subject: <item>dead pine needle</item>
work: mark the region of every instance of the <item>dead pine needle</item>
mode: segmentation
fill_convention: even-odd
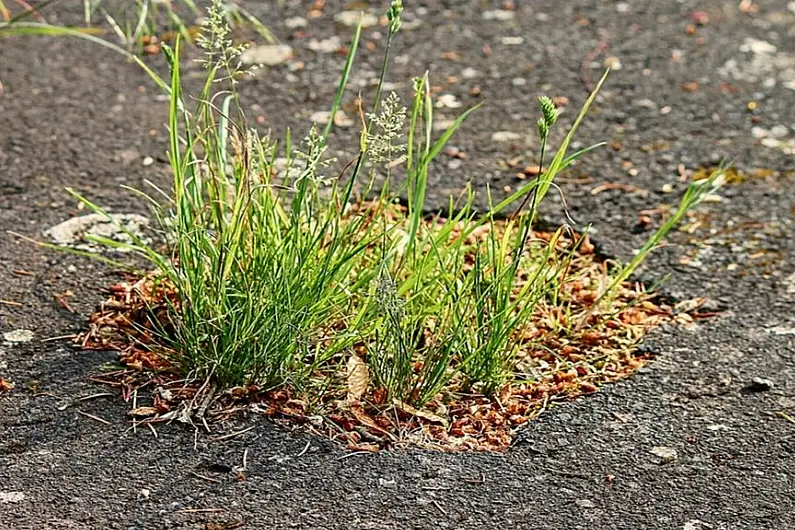
[[[448,514],[436,500],[433,500],[431,501],[434,506],[442,515],[447,516]]]
[[[189,471],[189,474],[203,480],[214,483],[220,483],[221,481],[217,479],[203,475],[200,474],[194,471]]]
[[[305,446],[302,450],[301,452],[296,455],[296,458],[299,458],[305,455],[310,448],[311,446],[311,442],[309,441],[308,440]]]
[[[41,343],[53,342],[55,341],[66,340],[70,340],[74,339],[78,336],[74,334],[71,334],[67,335],[63,335],[46,338],[40,340]]]
[[[227,511],[222,508],[191,508],[179,510],[175,513],[181,514],[204,513],[222,513]]]
[[[353,457],[358,456],[373,454],[371,451],[355,451],[343,455],[337,458],[336,461],[340,461],[349,458]]]
[[[207,441],[211,442],[218,442],[230,439],[244,434],[251,431],[256,428],[256,426],[252,426],[236,432],[221,436],[212,438]]]
[[[137,405],[137,390],[138,389],[134,390],[133,395],[132,410],[134,411],[138,408]],[[134,433],[137,433],[137,428],[138,422],[134,419],[133,418],[132,424],[132,428]]]
[[[795,418],[794,418],[790,415],[782,411],[777,411],[775,414],[780,417],[790,422],[791,423],[795,424]]]
[[[110,422],[104,419],[94,415],[79,410],[75,411],[79,414],[106,425],[110,426],[111,424]]]

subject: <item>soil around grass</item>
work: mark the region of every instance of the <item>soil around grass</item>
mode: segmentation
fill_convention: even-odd
[[[575,402],[552,408],[530,424],[506,455],[432,453],[416,450],[361,454],[347,452],[321,438],[285,431],[260,418],[230,421],[220,435],[208,436],[180,424],[132,431],[126,405],[117,394],[87,379],[100,365],[117,360],[114,352],[78,352],[65,340],[47,340],[77,332],[117,276],[103,267],[71,256],[48,253],[4,234],[0,239],[0,331],[33,330],[34,341],[0,343],[0,373],[17,387],[0,395],[0,528],[312,528],[621,528],[682,529],[789,528],[795,508],[795,274],[793,233],[795,159],[786,152],[795,126],[788,72],[795,67],[795,40],[789,37],[795,18],[786,1],[760,2],[757,13],[741,12],[734,1],[634,3],[577,2],[518,2],[513,16],[484,14],[497,8],[479,3],[426,2],[419,24],[399,38],[394,79],[405,83],[429,66],[438,85],[467,105],[484,99],[486,105],[453,142],[466,158],[450,154],[434,172],[434,198],[439,201],[470,178],[482,188],[512,186],[534,149],[523,140],[539,92],[568,99],[576,109],[609,56],[621,63],[579,136],[583,144],[606,139],[609,148],[592,154],[562,182],[573,218],[595,223],[595,240],[607,254],[626,256],[644,240],[642,216],[656,223],[655,208],[674,201],[688,176],[727,157],[746,178],[721,192],[722,201],[703,205],[684,231],[669,238],[673,245],[654,255],[640,275],[650,281],[672,274],[663,291],[676,300],[706,295],[723,316],[688,328],[659,329],[645,345],[658,359],[635,377]],[[141,187],[146,179],[167,183],[165,106],[142,72],[104,51],[77,41],[32,38],[0,40],[0,228],[32,236],[79,213],[63,189],[70,185],[119,213],[146,213],[145,206],[118,189],[119,183]],[[310,42],[350,32],[332,19],[342,7],[328,1],[325,16],[311,20],[299,1],[258,7],[256,11],[305,66],[299,70],[283,64],[263,73],[245,89],[253,110],[278,129],[327,108],[343,58],[309,49]],[[377,65],[378,43],[371,28],[363,34],[377,49],[361,54],[365,65]],[[297,15],[308,20],[306,28],[288,29],[280,21]],[[544,212],[553,222],[563,215],[554,200]],[[532,40],[544,23],[545,42]]]

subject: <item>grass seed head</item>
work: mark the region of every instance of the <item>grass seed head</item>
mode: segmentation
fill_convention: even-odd
[[[544,121],[548,127],[552,127],[556,123],[558,116],[558,111],[553,102],[549,97],[545,96],[539,96],[539,100]]]
[[[375,115],[368,115],[379,130],[378,134],[368,134],[367,138],[368,154],[373,162],[389,164],[394,159],[394,155],[405,151],[406,145],[399,142],[402,134],[406,118],[407,108],[401,104],[399,97],[395,92],[391,92],[383,101],[381,114]]]
[[[234,85],[236,82],[236,74],[253,72],[255,68],[243,69],[240,57],[247,46],[234,44],[230,36],[231,30],[228,13],[228,6],[221,0],[213,0],[207,9],[207,17],[202,21],[200,30],[196,40],[197,46],[205,51],[205,57],[198,60],[207,69],[219,68],[227,71],[227,77],[216,80],[229,79]]]
[[[542,140],[546,140],[548,136],[549,132],[549,126],[543,118],[539,118],[537,124],[539,136]]]
[[[400,29],[402,22],[403,4],[402,0],[392,0],[390,7],[387,13],[387,18],[389,22],[389,31],[391,35],[395,35]]]

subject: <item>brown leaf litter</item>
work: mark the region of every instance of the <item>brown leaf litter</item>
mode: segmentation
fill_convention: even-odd
[[[206,381],[185,378],[175,363],[176,354],[159,340],[157,331],[166,325],[168,306],[179,307],[176,293],[152,275],[128,278],[110,288],[109,297],[89,319],[89,329],[76,339],[86,349],[118,350],[123,369],[96,375],[91,380],[120,388],[123,399],[134,402],[130,414],[134,426],[154,424],[173,421],[199,422],[209,429],[211,424],[250,414],[262,414],[287,427],[301,427],[340,442],[357,451],[375,451],[389,447],[417,446],[450,451],[504,451],[510,446],[517,430],[555,403],[597,392],[601,386],[630,376],[651,360],[651,354],[636,348],[649,330],[668,322],[689,322],[712,314],[698,315],[703,298],[672,307],[637,283],[624,283],[606,305],[594,306],[606,282],[608,263],[596,255],[592,243],[580,240],[577,254],[570,264],[555,302],[543,302],[516,339],[520,346],[514,360],[514,380],[492,397],[474,393],[454,377],[447,387],[421,409],[387,396],[385,389],[377,387],[357,347],[334,368],[315,375],[325,391],[316,395],[284,388],[267,391],[254,385],[216,390]],[[550,240],[553,234],[535,233],[535,238]],[[147,396],[147,403],[139,403],[138,396]],[[421,360],[414,369],[421,371]]]

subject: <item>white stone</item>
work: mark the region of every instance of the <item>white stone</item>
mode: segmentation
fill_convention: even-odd
[[[496,142],[509,142],[516,141],[520,140],[523,136],[518,133],[510,131],[499,131],[492,134],[491,139]]]
[[[507,45],[519,45],[523,43],[524,41],[523,37],[519,36],[506,36],[501,39],[502,44]]]
[[[775,46],[764,41],[759,41],[752,39],[746,39],[745,43],[741,46],[741,50],[749,52],[754,50],[756,52],[739,60],[733,58],[726,61],[717,71],[720,76],[750,83],[757,83],[766,88],[772,88],[780,82],[787,88],[795,90],[795,54],[775,50]]]
[[[479,72],[473,68],[469,67],[468,67],[461,71],[461,73],[462,77],[466,79],[472,79],[477,77],[481,74]]]
[[[759,139],[764,138],[768,136],[768,131],[765,129],[761,127],[757,126],[751,128],[751,133],[754,138]]]
[[[17,329],[3,334],[3,337],[6,342],[13,343],[24,343],[32,341],[34,337],[34,332],[30,330],[24,329]]]
[[[507,10],[490,10],[488,11],[484,11],[482,15],[483,19],[488,20],[493,20],[506,21],[511,20],[515,18],[515,12]]]
[[[308,22],[305,18],[299,17],[290,17],[284,20],[284,25],[289,29],[295,29],[307,26]]]
[[[356,27],[359,23],[361,16],[361,24],[362,28],[366,28],[374,26],[378,24],[379,18],[375,15],[371,13],[356,11],[343,11],[334,16],[335,21],[349,27]]]
[[[771,43],[757,39],[751,38],[746,38],[744,42],[740,47],[740,51],[745,52],[751,52],[755,54],[772,54],[777,51],[777,47]]]
[[[9,503],[15,503],[23,501],[26,497],[24,493],[20,492],[12,491],[0,491],[0,504]]]
[[[334,118],[334,125],[343,128],[352,126],[354,124],[353,120],[342,111],[338,110]],[[310,121],[318,124],[325,125],[330,119],[330,111],[317,111],[310,116]]]
[[[342,42],[339,36],[334,36],[321,40],[313,39],[307,44],[310,50],[320,53],[333,53],[342,47]]]
[[[241,60],[244,64],[253,65],[275,66],[283,63],[289,60],[293,55],[293,50],[291,46],[280,44],[271,44],[269,45],[260,45],[251,47],[245,50],[241,56]]]
[[[618,57],[610,56],[605,59],[604,63],[604,67],[609,68],[617,71],[622,68],[622,64]]]
[[[464,105],[452,94],[442,94],[437,98],[436,103],[436,108],[451,108],[453,109],[462,107]]]
[[[663,463],[669,463],[674,461],[678,458],[678,454],[675,449],[661,446],[657,446],[652,448],[650,452],[661,459]]]
[[[122,243],[132,243],[133,241],[129,234],[125,233],[126,230],[147,242],[144,231],[149,224],[149,219],[141,215],[135,214],[110,214],[110,220],[101,214],[89,214],[89,215],[74,217],[44,231],[44,235],[57,245],[70,246],[89,251],[96,251],[101,245],[87,241],[83,238],[88,235],[98,236]],[[115,251],[123,252],[128,250],[123,248],[114,248]]]
[[[795,273],[790,274],[786,279],[785,277],[784,283],[786,287],[786,292],[789,294],[795,294]]]
[[[649,99],[643,99],[635,100],[633,105],[637,106],[651,109],[655,109],[657,108],[657,104],[653,101]]]

